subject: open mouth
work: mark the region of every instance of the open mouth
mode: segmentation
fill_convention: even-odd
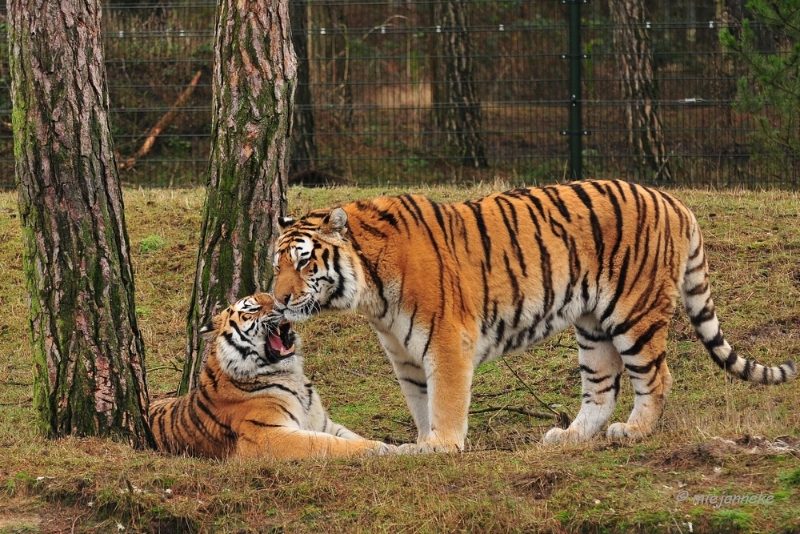
[[[273,331],[268,334],[268,344],[270,351],[275,357],[282,358],[286,358],[293,355],[295,352],[294,333],[292,329],[292,325],[289,321],[284,321]]]

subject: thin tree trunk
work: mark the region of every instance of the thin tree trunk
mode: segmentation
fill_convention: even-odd
[[[343,4],[335,2],[323,3],[328,26],[336,30],[324,40],[327,50],[325,54],[329,59],[329,76],[327,82],[332,88],[331,99],[335,105],[335,111],[333,115],[336,127],[339,132],[350,132],[353,128],[354,120],[353,111],[353,97],[350,68],[350,37]]]
[[[194,386],[207,354],[197,330],[223,307],[245,295],[268,290],[272,276],[272,234],[279,216],[285,212],[288,165],[289,124],[296,78],[296,61],[291,42],[288,0],[222,0],[218,7],[217,14],[213,90],[212,144],[206,202],[193,293],[188,314],[186,360],[179,393],[183,394]]]
[[[641,167],[648,167],[657,181],[670,181],[671,177],[661,124],[656,104],[657,92],[654,76],[653,61],[649,35],[645,27],[645,12],[642,0],[610,0],[609,5],[614,28],[613,35],[613,43],[620,73],[622,97],[625,103],[625,114],[627,125],[629,149]]]
[[[435,121],[440,129],[446,133],[448,144],[460,159],[462,165],[477,168],[488,167],[482,136],[482,121],[480,104],[475,85],[465,4],[463,0],[436,0],[434,4],[434,19],[437,26],[436,41],[436,49],[441,56],[442,66],[434,64],[434,75],[445,76],[433,81]]]
[[[307,0],[289,0],[291,12],[290,13],[292,29],[292,41],[297,59],[297,88],[295,92],[293,125],[292,132],[290,171],[291,176],[314,169],[317,155],[315,140],[315,129],[310,86],[310,76],[308,46],[308,37],[306,31],[306,16]]]
[[[34,404],[46,434],[56,437],[68,434],[114,436],[139,447],[153,444],[146,417],[148,403],[144,364],[144,346],[135,317],[134,284],[119,181],[108,120],[108,97],[103,54],[100,39],[100,0],[8,0],[11,84],[16,173],[24,248],[23,259],[30,304],[30,320],[35,367]]]

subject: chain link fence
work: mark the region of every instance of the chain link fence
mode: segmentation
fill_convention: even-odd
[[[569,6],[557,1],[327,0],[291,0],[290,11],[299,62],[291,181],[308,184],[360,184],[462,183],[497,180],[532,185],[568,179],[569,66],[567,61]],[[656,166],[637,152],[630,115],[631,104],[614,39],[620,29],[613,21],[608,2],[592,2],[581,7],[582,63],[583,170],[583,177],[619,177],[640,182],[698,186],[799,187],[798,164],[776,169],[753,155],[754,119],[735,110],[738,79],[748,74],[744,65],[719,45],[721,28],[738,29],[744,12],[743,2],[698,3],[686,0],[640,2],[647,14],[634,28],[650,47],[654,99],[638,103],[657,113],[663,146]],[[111,105],[111,123],[123,183],[145,186],[205,185],[212,102],[210,77],[213,55],[216,2],[211,0],[137,1],[104,3],[104,41]],[[0,10],[0,181],[0,187],[14,187],[6,12]],[[759,42],[766,53],[781,53],[781,38],[760,27]]]

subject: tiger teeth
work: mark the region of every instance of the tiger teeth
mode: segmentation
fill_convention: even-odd
[[[281,347],[280,352],[281,355],[288,355],[293,353],[295,349],[295,345],[294,344],[289,348]]]

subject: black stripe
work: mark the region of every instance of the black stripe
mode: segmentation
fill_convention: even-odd
[[[218,381],[217,377],[215,373],[207,364],[204,368],[204,373],[208,378],[211,382],[213,388],[216,392],[218,388]]]
[[[357,220],[359,226],[368,233],[380,239],[385,239],[388,237],[386,233],[375,227],[361,220]]]
[[[398,221],[396,217],[390,212],[385,210],[378,210],[378,220],[384,222],[388,223],[393,229],[398,230]]]
[[[626,247],[626,250],[622,265],[620,269],[619,280],[617,283],[614,295],[600,318],[600,323],[601,323],[611,316],[624,290],[627,274],[628,266],[630,258],[630,249]]]
[[[503,339],[503,338],[505,331],[505,320],[501,318],[498,324],[496,335],[495,337],[496,343],[500,343]]]
[[[640,250],[640,237],[643,232],[649,234],[648,230],[643,223],[646,218],[646,205],[640,195],[636,185],[629,183],[630,189],[635,202],[637,218],[634,245],[634,259],[638,259]],[[643,257],[647,258],[646,253]]]
[[[275,404],[280,410],[299,426],[302,426],[300,422],[295,416],[292,412],[282,405],[280,404]]]
[[[707,279],[686,291],[687,296],[695,296],[703,294],[708,290],[709,287]]]
[[[384,292],[384,287],[383,280],[378,272],[376,267],[367,257],[362,251],[360,244],[354,235],[351,235],[351,244],[368,275],[375,287],[383,305],[382,312],[378,314],[378,318],[383,318],[388,311],[389,305]],[[339,283],[334,293],[329,300],[333,299],[344,294],[344,284],[340,283],[343,278],[339,277]],[[334,264],[338,272],[341,271],[340,262],[340,256],[338,247],[334,247]]]
[[[659,205],[658,199],[655,192],[651,189],[647,187],[642,186],[642,188],[651,198],[653,202],[654,214],[654,226],[657,228],[659,225],[660,214]]]
[[[507,199],[499,195],[495,200],[502,217],[505,226],[507,231],[512,248],[515,252],[523,277],[527,277],[527,269],[523,251],[519,243],[517,236],[518,232],[518,222],[516,210],[513,204]],[[508,217],[500,201],[505,202],[511,213],[513,221],[509,221]]]
[[[592,333],[576,325],[575,324],[575,329],[578,334],[582,337],[589,341],[596,342],[600,342],[609,341],[610,338],[604,333]]]
[[[199,400],[195,400],[195,402],[189,403],[186,407],[186,413],[195,429],[206,438],[221,445],[225,444],[220,438],[212,434],[209,428],[206,426],[197,410],[198,408],[205,413],[208,409]]]
[[[597,378],[595,378],[587,377],[587,380],[593,383],[599,383],[610,378],[611,378],[612,375],[604,375],[604,376]],[[613,389],[613,385],[603,390],[598,391],[597,393],[603,393]]]
[[[245,422],[250,423],[256,426],[267,428],[285,428],[285,425],[266,423],[252,419],[246,419]]]
[[[742,373],[742,378],[749,381],[751,372],[756,366],[749,360],[745,360],[745,365],[744,369]],[[783,368],[781,368],[782,377],[786,378]]]
[[[520,288],[518,280],[511,267],[507,253],[503,252],[503,257],[507,274],[512,291],[512,295],[511,295],[516,307],[514,321],[512,326],[515,328],[518,326],[522,311],[523,311],[523,298],[520,292]]]
[[[215,413],[210,410],[199,398],[196,403],[199,408],[204,412],[211,421],[217,425],[231,438],[235,436],[234,432],[230,426],[221,422],[217,417]]]
[[[714,319],[715,315],[715,309],[713,304],[709,305],[710,297],[705,304],[704,308],[695,316],[690,316],[690,321],[695,328],[697,328],[703,323]]]
[[[620,205],[615,195],[609,191],[608,196],[613,207],[616,218],[616,239],[610,253],[609,266],[609,278],[614,278],[614,261],[621,246],[623,235],[623,221],[624,219]]]
[[[413,328],[414,322],[415,317],[418,310],[418,304],[415,302],[413,311],[409,321],[409,326],[407,334],[404,340],[404,345],[407,349],[411,337]]]
[[[412,204],[410,201],[410,195],[406,195],[408,194],[396,197],[401,203],[406,210],[412,217],[415,223],[415,224],[419,225],[420,219],[412,208]]]
[[[488,234],[484,219],[483,220],[481,205],[474,202],[467,202],[466,204],[472,211],[478,228],[478,232],[481,237],[481,241],[483,246],[486,263],[486,267],[489,272],[491,272],[491,243]]]
[[[481,334],[486,336],[489,326],[488,316],[489,318],[489,297],[488,274],[483,260],[481,263],[481,269],[483,289],[483,308],[481,328]]]
[[[541,189],[548,197],[552,204],[557,208],[559,212],[562,216],[567,222],[571,222],[571,218],[569,213],[562,199],[560,198],[559,191],[556,187],[552,186],[542,187]]]
[[[427,383],[421,382],[408,378],[404,377],[400,377],[400,380],[413,385],[423,390],[427,390]]]
[[[694,251],[688,258],[688,262],[693,260],[701,253],[703,248],[702,244],[698,244],[697,248]]]
[[[723,346],[725,342],[725,340],[720,329],[719,328],[715,336],[709,340],[705,340],[701,339],[701,341],[708,351],[712,351],[716,348]]]
[[[614,185],[622,198],[623,202],[627,202],[627,198],[626,197],[623,189],[620,180],[612,180],[610,183]]]
[[[598,281],[603,271],[603,266],[605,263],[605,239],[603,235],[603,230],[595,212],[592,200],[583,188],[578,184],[571,184],[572,189],[589,211],[589,220],[592,226],[592,236],[594,240],[594,248],[598,258],[600,260],[597,265],[597,275]],[[621,221],[618,224],[622,225]],[[611,278],[611,273],[608,277]]]
[[[664,328],[665,324],[663,321],[657,321],[651,325],[642,335],[638,337],[634,344],[627,350],[620,352],[620,355],[625,356],[639,354],[644,346],[646,344],[653,338],[656,333]]]
[[[610,391],[615,391],[616,389],[615,384],[613,383],[608,386],[595,392],[596,395],[600,395],[606,393]],[[609,375],[602,378],[603,379],[598,379],[596,382],[599,382],[608,378],[611,378],[611,375]],[[595,382],[596,381],[589,379],[593,382]]]
[[[649,373],[654,367],[658,370],[666,357],[666,353],[664,350],[657,358],[643,365],[625,364],[625,368],[634,373],[643,375]]]
[[[404,195],[404,197],[412,206],[416,211],[419,217],[419,221],[425,229],[437,258],[439,269],[439,283],[440,297],[439,301],[443,310],[446,306],[444,279],[444,263],[439,246],[433,233],[421,209],[417,203],[415,198],[409,195]],[[386,311],[384,309],[384,313],[381,316],[385,315]],[[429,200],[430,203],[434,202]]]
[[[423,360],[428,351],[434,332],[436,320],[436,315],[434,314],[431,318],[431,323],[429,331],[428,339],[425,344],[423,352],[421,356]]]

